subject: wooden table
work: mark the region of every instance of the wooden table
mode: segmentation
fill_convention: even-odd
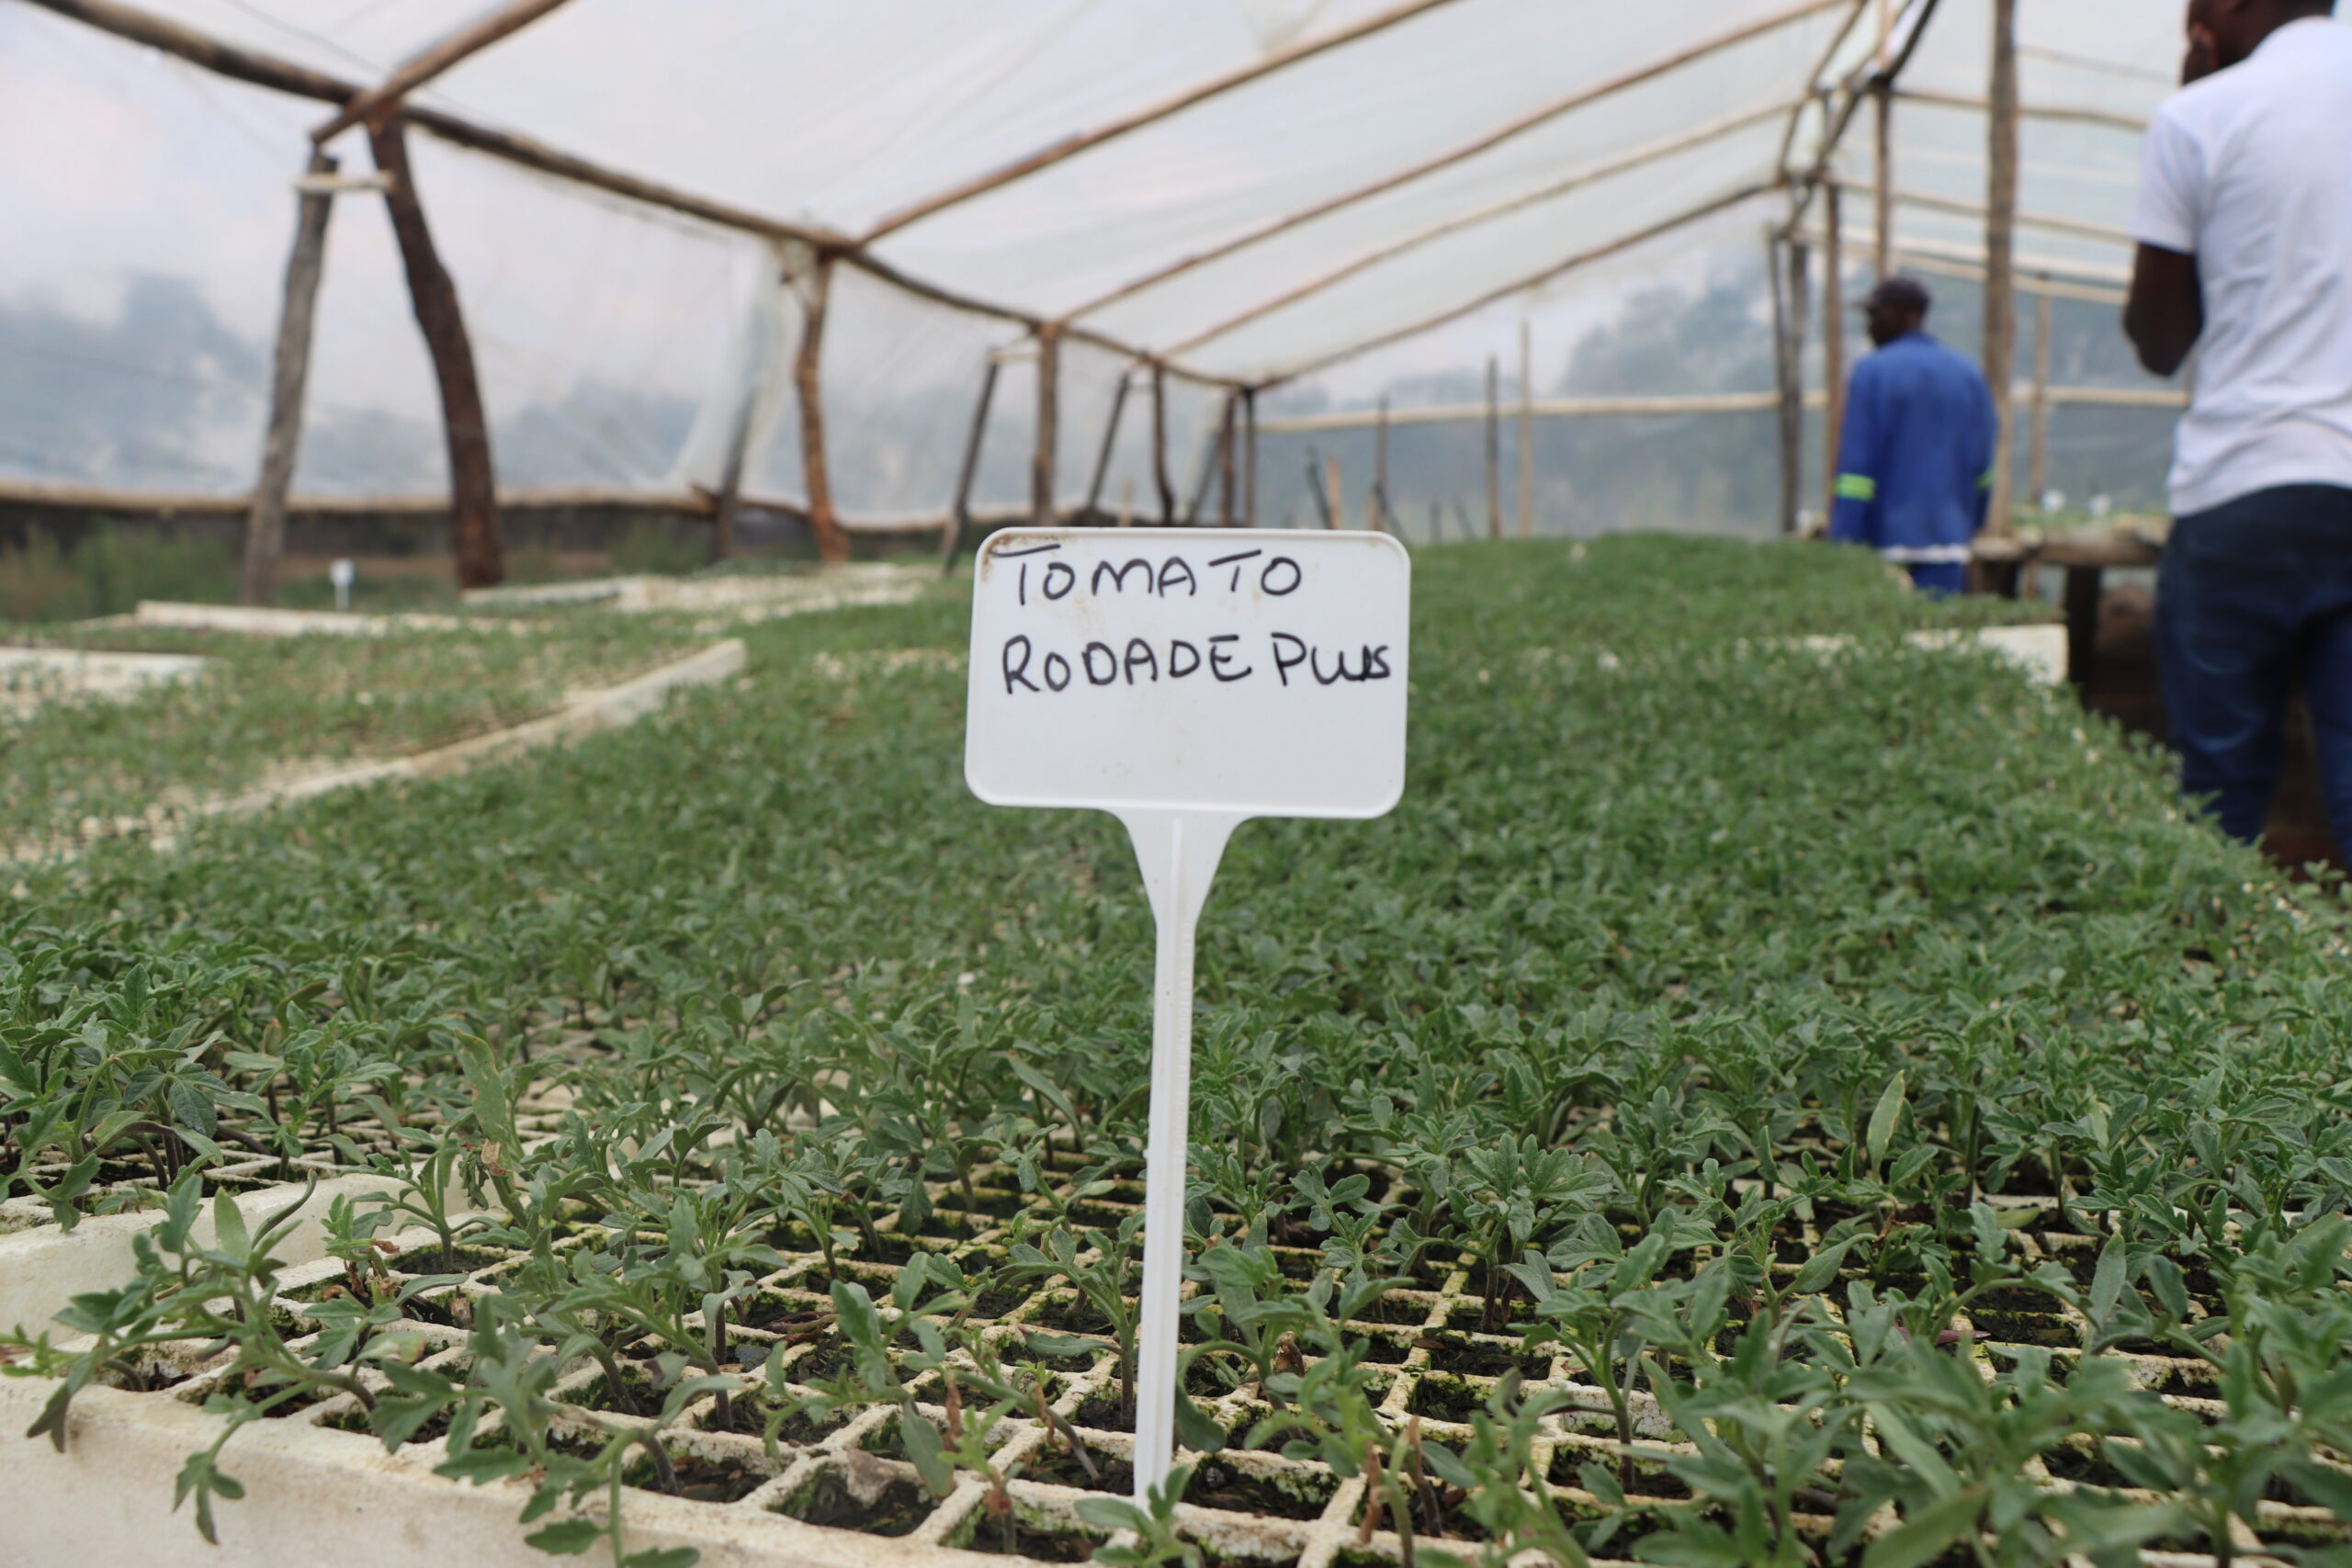
[[[2154,567],[2160,561],[2169,518],[2134,516],[2120,519],[2103,527],[2043,533],[2033,529],[2007,537],[1980,537],[1973,546],[1972,570],[1975,590],[2017,599],[2029,572],[2042,565],[2064,569],[2064,607],[2068,634],[2068,678],[2078,685],[2088,680],[2095,657],[2104,573],[2109,568]]]

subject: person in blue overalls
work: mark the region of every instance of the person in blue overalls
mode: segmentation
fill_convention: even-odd
[[[1916,586],[1933,592],[1956,593],[1964,588],[1973,539],[1984,521],[1998,422],[1984,375],[1972,361],[1925,333],[1931,298],[1917,279],[1900,275],[1883,279],[1861,303],[1876,350],[1856,365],[1847,398],[1829,537],[1864,544],[1907,571]]]

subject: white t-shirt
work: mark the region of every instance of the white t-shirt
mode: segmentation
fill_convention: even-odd
[[[2206,323],[2199,349],[2192,406],[2178,425],[2170,484],[2175,514],[2193,513],[2276,485],[2319,483],[2352,487],[2352,28],[2315,17],[2278,28],[2249,59],[2180,90],[2159,108],[2147,133],[2132,234],[2148,244],[2197,257]]]

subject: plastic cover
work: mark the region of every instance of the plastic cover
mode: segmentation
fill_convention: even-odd
[[[1399,404],[1474,399],[1489,354],[1514,385],[1521,324],[1535,342],[1538,392],[1591,390],[1570,360],[1670,278],[1700,293],[1745,290],[1737,354],[1625,356],[1603,377],[1618,393],[1754,390],[1766,306],[1760,233],[1791,211],[1787,190],[1745,194],[1812,171],[1842,82],[1925,12],[1924,0],[1719,0],[1699,8],[1566,0],[574,0],[424,88],[416,101],[766,218],[861,240],[888,266],[1002,312],[956,310],[844,263],[834,269],[821,365],[835,503],[853,523],[938,518],[952,498],[988,364],[1000,364],[972,500],[983,513],[1026,505],[1037,393],[1025,318],[1065,318],[1134,352],[1069,340],[1062,348],[1056,491],[1069,504],[1092,491],[1116,389],[1130,384],[1099,495],[1106,511],[1159,514],[1149,382],[1135,354],[1167,358],[1168,477],[1178,512],[1219,509],[1215,446],[1231,382],[1266,385],[1261,417],[1392,395]],[[227,80],[21,4],[0,4],[0,138],[40,153],[0,162],[0,477],[232,496],[252,483],[305,134],[328,107]],[[794,375],[808,252],[543,176],[415,132],[410,141],[421,197],[467,313],[503,485],[687,492],[718,485],[740,434],[750,496],[796,502],[805,493]],[[2176,76],[2180,17],[2161,0],[2024,0],[2021,265],[2098,285],[2121,277],[2140,120]],[[438,401],[380,201],[362,191],[336,198],[297,491],[308,494],[427,493],[445,483]],[[1939,0],[1905,69],[1895,128],[1896,241],[1907,257],[1962,269],[1980,255],[1989,0]],[[481,0],[316,6],[291,0],[141,0],[145,9],[216,38],[364,83],[483,13]],[[1190,89],[1397,15],[1369,31],[912,222],[893,215]],[[1827,166],[1849,184],[1847,237],[1860,248],[1873,229],[1871,110],[1863,106]],[[1265,511],[1303,504],[1304,454],[1283,450],[1261,479]],[[345,173],[369,170],[364,138],[338,139]]]

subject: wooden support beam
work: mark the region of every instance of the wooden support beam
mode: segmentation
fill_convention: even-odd
[[[1993,0],[1988,128],[1988,183],[1985,220],[1986,276],[1983,296],[1984,338],[1981,364],[1987,381],[1995,389],[2007,389],[2012,382],[2017,320],[2015,279],[2015,237],[2018,165],[2017,0]],[[1996,538],[2011,533],[2012,489],[2011,435],[2015,412],[2008,397],[1995,398],[1998,428],[1984,532]]]
[[[2124,304],[2129,274],[2124,268],[2102,268],[2087,264],[2070,263],[2062,258],[2021,254],[2017,258],[2018,290],[2022,294],[2047,292],[2055,298],[2119,306]],[[1964,247],[1913,239],[1898,244],[1894,256],[1899,265],[1981,283],[1985,276],[1980,253]],[[1860,241],[1848,240],[1848,250],[1858,254],[1863,249]]]
[[[1344,530],[1346,526],[1345,496],[1340,462],[1336,455],[1326,455],[1324,458],[1325,484],[1328,503],[1325,513],[1326,527],[1336,530]]]
[[[1057,505],[1059,333],[1054,323],[1044,323],[1036,333],[1036,412],[1032,469],[1032,520],[1039,526],[1055,526],[1059,521]]]
[[[988,420],[1001,366],[994,352],[986,356],[983,379],[968,431],[946,529],[944,533],[942,549],[943,571],[951,573],[971,520],[970,499],[984,446]]]
[[[2135,243],[2129,228],[2062,215],[2016,210],[2012,220],[2016,227],[2125,245]],[[1924,191],[1895,189],[1889,197],[1895,207],[1910,206],[1982,220],[1989,216],[1986,204]],[[1860,193],[1867,189],[1858,181],[1835,182],[1841,189]]]
[[[1575,110],[1666,74],[1680,67],[1842,5],[1851,0],[1802,0],[1794,5],[1632,70],[1576,91],[1442,152],[1265,223],[1223,243],[1180,258],[1068,310],[1066,320],[1080,319],[1190,271],[1483,153]]]
[[[1156,360],[1151,365],[1153,472],[1159,505],[1161,526],[1173,526],[1176,520],[1176,499],[1168,467],[1168,438],[1166,408],[1165,365]]]
[[[1847,327],[1843,289],[1843,241],[1840,194],[1836,181],[1826,187],[1824,214],[1827,235],[1823,288],[1822,333],[1826,404],[1824,497],[1834,496],[1838,466],[1846,389],[1845,348]]]
[[[1504,537],[1500,502],[1500,427],[1498,358],[1489,354],[1486,367],[1485,475],[1488,536],[1491,540],[1499,541]]]
[[[325,242],[334,197],[329,189],[305,187],[299,197],[296,231],[286,270],[274,367],[270,418],[243,544],[239,603],[251,605],[268,604],[273,601],[277,570],[283,546],[288,499],[299,451],[316,299],[322,276]],[[311,176],[332,175],[338,160],[315,148],[307,163]]]
[[[1257,389],[1245,386],[1241,390],[1243,417],[1246,432],[1244,489],[1243,503],[1245,525],[1254,528],[1258,525],[1259,422],[1257,409]]]
[[[1348,27],[1309,37],[1139,109],[1070,136],[1002,167],[964,182],[889,213],[861,237],[860,245],[868,245],[913,223],[1003,186],[1272,73],[1386,29],[1451,2],[1447,0],[1403,0]]]
[[[2013,112],[2018,119],[2083,124],[2137,134],[2145,132],[2149,121],[2143,117],[2088,107],[2018,104]],[[1898,96],[1925,106],[1983,113],[1992,112],[1996,99],[1932,90],[1899,88]]]
[[[351,98],[339,112],[311,133],[313,144],[322,146],[340,133],[372,118],[382,108],[397,106],[406,96],[473,55],[520,30],[563,4],[566,0],[511,0],[510,4],[435,42],[396,69],[383,83]]]
[[[402,119],[393,113],[368,124],[368,138],[374,163],[388,180],[386,204],[401,251],[414,312],[433,362],[443,410],[451,488],[452,541],[458,583],[461,589],[496,585],[503,575],[490,431],[470,345],[453,280],[437,255],[408,162]]]
[[[2052,357],[2053,300],[2046,291],[2037,297],[2034,373],[2030,397],[2030,469],[2028,494],[2029,503],[2038,508],[2048,487],[2048,468]]]
[[[850,542],[839,521],[831,494],[822,390],[821,361],[834,258],[820,254],[800,282],[803,324],[795,361],[795,383],[799,412],[808,522],[820,558],[827,562],[844,562],[850,558]]]
[[[1755,198],[1777,187],[1775,181],[1763,181],[1729,191],[1666,220],[1581,251],[1541,269],[1429,316],[1290,367],[1257,383],[1261,388],[1295,379],[1389,344],[1415,336],[1524,291]]]
[[[1116,438],[1132,383],[1133,372],[1131,367],[1123,371],[1114,390],[1081,514],[1091,514],[1096,511],[1114,454]]]

